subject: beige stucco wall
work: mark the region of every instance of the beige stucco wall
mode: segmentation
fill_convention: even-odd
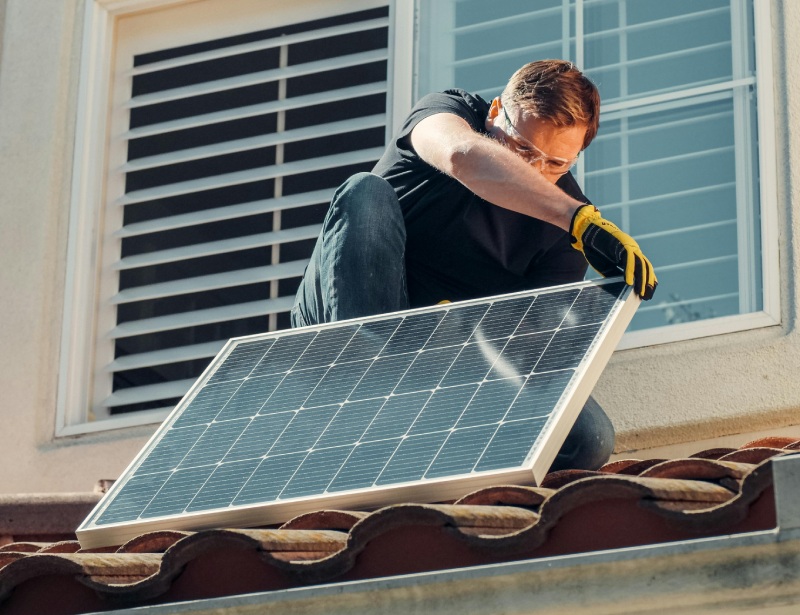
[[[116,476],[140,448],[150,428],[54,441],[56,396],[66,267],[67,235],[83,14],[83,0],[6,0],[0,62],[0,248],[0,426],[0,492],[90,491],[97,479]]]
[[[84,491],[91,489],[96,479],[117,477],[153,431],[154,426],[54,439],[55,414],[66,267],[67,238],[84,0],[0,0],[0,225],[0,426],[0,492]],[[800,435],[800,383],[796,374],[800,361],[800,336],[796,330],[798,291],[794,272],[798,270],[800,222],[794,212],[799,201],[800,163],[788,164],[800,158],[800,77],[795,68],[800,65],[800,1],[772,0],[773,8],[778,158],[780,162],[779,204],[781,273],[783,281],[782,326],[616,353],[595,392],[618,427],[620,449],[657,446],[732,434],[798,426],[784,431]]]

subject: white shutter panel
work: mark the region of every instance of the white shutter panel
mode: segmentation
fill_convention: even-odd
[[[132,93],[120,106],[129,112],[130,122],[112,140],[124,141],[127,152],[123,163],[110,169],[109,185],[124,184],[124,189],[108,203],[111,220],[122,210],[121,224],[109,232],[119,246],[119,258],[107,265],[105,276],[116,275],[119,283],[106,301],[117,317],[100,336],[107,349],[100,357],[98,395],[95,414],[98,418],[128,412],[170,408],[185,392],[228,338],[289,326],[288,312],[332,193],[353,172],[372,169],[385,143],[389,12],[387,3],[374,2],[375,8],[348,13],[344,2],[341,15],[287,24],[137,55],[124,77],[132,81]]]

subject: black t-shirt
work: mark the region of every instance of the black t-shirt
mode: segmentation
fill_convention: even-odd
[[[445,299],[455,301],[579,281],[584,278],[587,264],[582,254],[570,246],[568,233],[556,226],[492,204],[478,197],[459,182],[434,168],[417,155],[410,142],[410,132],[423,118],[440,113],[451,113],[464,119],[475,131],[486,134],[485,125],[489,104],[479,97],[460,90],[448,90],[442,93],[426,95],[419,101],[373,170],[393,186],[398,196],[407,230],[406,263],[410,307],[430,305]],[[556,184],[578,201],[587,202],[572,174],[567,173]]]

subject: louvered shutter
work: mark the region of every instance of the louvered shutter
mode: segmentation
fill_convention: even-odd
[[[453,85],[476,91],[488,99],[500,94],[509,75],[528,61],[546,58],[574,59],[599,87],[603,101],[600,134],[582,158],[577,170],[586,194],[599,206],[605,215],[633,234],[656,266],[661,285],[654,301],[641,307],[630,329],[650,328],[761,310],[763,304],[759,209],[756,91],[752,0],[545,0],[496,3],[445,0],[423,3],[419,95]]]
[[[105,252],[108,264],[102,275],[109,289],[106,310],[99,318],[95,416],[171,408],[229,338],[288,327],[288,312],[333,190],[352,173],[370,169],[383,151],[386,128],[389,6],[374,2],[375,8],[346,13],[348,3],[342,3],[337,16],[303,20],[175,46],[165,46],[134,56],[128,73],[116,76],[115,103],[129,110],[127,126],[111,134]],[[124,143],[124,158],[115,165],[114,144]]]

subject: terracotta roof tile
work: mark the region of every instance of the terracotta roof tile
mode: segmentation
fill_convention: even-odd
[[[541,484],[544,488],[557,490],[564,486],[581,479],[603,475],[599,472],[582,470],[567,469],[569,470],[561,470],[552,472],[546,475]]]
[[[163,531],[146,533],[109,552],[83,551],[74,539],[47,543],[27,539],[0,547],[0,607],[9,613],[41,612],[41,604],[63,605],[63,613],[80,612],[272,590],[323,582],[342,581],[622,547],[773,528],[776,524],[770,458],[797,451],[797,439],[760,440],[740,449],[713,449],[682,460],[624,460],[609,464],[597,472],[565,471],[548,474],[541,487],[502,485],[481,489],[448,504],[399,504],[370,512],[323,510],[301,515],[276,528],[202,530],[197,532]],[[63,599],[47,604],[48,596],[58,594]]]
[[[532,487],[512,485],[501,485],[481,489],[466,495],[457,501],[456,504],[522,506],[532,508],[537,508],[556,491],[541,487]]]
[[[37,494],[15,495],[0,494],[0,534],[53,536],[65,534],[70,535],[86,515],[86,511],[92,509],[101,498],[100,494],[89,493],[81,494]]]
[[[129,541],[115,550],[119,553],[161,553],[181,539],[192,534],[191,532],[164,530],[145,533]]]
[[[665,459],[650,459],[646,460],[630,459],[625,460],[620,460],[607,464],[599,469],[600,472],[613,473],[631,475],[639,475],[645,470],[653,466],[666,461]]]
[[[4,567],[13,562],[19,559],[25,558],[26,556],[25,552],[0,552],[0,567]]]
[[[772,436],[770,437],[761,438],[747,443],[740,447],[740,449],[757,448],[764,448],[783,449],[799,442],[792,437],[782,437]]]
[[[49,544],[38,551],[41,553],[76,553],[81,550],[80,543],[76,540],[71,540],[69,541],[61,541]]]
[[[657,478],[681,478],[697,480],[717,480],[725,478],[741,479],[753,470],[752,464],[706,459],[677,459],[662,462],[654,465],[640,473],[639,476]]]
[[[321,510],[300,515],[283,524],[280,529],[319,529],[342,530],[346,531],[350,529],[360,520],[369,514],[364,512],[329,510]]]
[[[47,546],[47,543],[27,542],[14,542],[0,547],[0,552],[36,553],[40,551],[43,547]]]
[[[768,447],[751,447],[734,451],[720,457],[719,460],[756,464],[776,456],[786,454],[786,450]]]
[[[713,448],[711,449],[707,449],[690,455],[690,459],[691,458],[718,459],[723,456],[727,454],[732,453],[738,449],[732,448]]]

